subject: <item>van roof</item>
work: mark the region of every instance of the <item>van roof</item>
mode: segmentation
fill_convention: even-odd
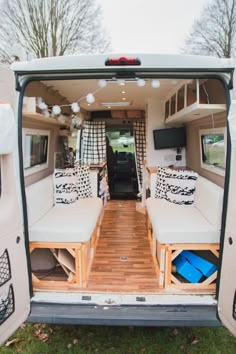
[[[228,69],[235,69],[235,59],[223,59],[205,56],[187,55],[154,54],[121,54],[111,53],[113,54],[89,55],[79,55],[63,56],[42,58],[24,62],[14,62],[11,67],[13,71],[20,73],[38,73],[48,71],[52,72],[65,71],[73,71],[85,69],[98,69],[117,68],[117,66],[113,66],[105,67],[105,61],[109,58],[119,58],[123,57],[128,58],[139,58],[141,62],[141,66],[132,66],[133,69],[159,69],[160,71],[169,70],[194,69],[206,70],[213,69],[225,71]],[[130,66],[124,66],[127,68]]]

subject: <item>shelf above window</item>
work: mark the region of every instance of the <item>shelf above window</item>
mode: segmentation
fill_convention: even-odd
[[[166,124],[171,123],[183,123],[198,119],[214,114],[226,111],[226,105],[223,85],[219,81],[215,79],[204,80],[202,79],[196,79],[192,80],[188,80],[179,85],[177,89],[174,92],[172,91],[165,101],[165,120]]]
[[[212,114],[223,112],[227,109],[225,104],[200,104],[196,102],[171,116],[170,116],[166,119],[166,123],[179,122],[183,123],[188,122],[208,116]]]
[[[49,124],[51,124],[59,126],[69,126],[68,117],[66,117],[66,121],[65,123],[59,122],[56,118],[48,117],[39,113],[23,112],[23,118],[29,118],[34,120],[37,121]]]

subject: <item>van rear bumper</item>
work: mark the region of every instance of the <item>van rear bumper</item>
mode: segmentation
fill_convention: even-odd
[[[203,305],[187,306],[172,306],[174,305],[165,306],[108,306],[55,304],[49,303],[32,303],[31,312],[27,322],[40,323],[62,324],[79,325],[100,325],[123,326],[182,326],[220,326],[221,324],[217,316],[216,306]]]

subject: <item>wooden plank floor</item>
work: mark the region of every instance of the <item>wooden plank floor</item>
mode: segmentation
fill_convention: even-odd
[[[157,278],[151,254],[149,241],[148,241],[145,215],[136,211],[136,201],[125,201],[117,200],[108,202],[103,220],[100,236],[89,278],[88,286],[87,290],[93,291],[114,292],[140,292],[153,293],[158,292]],[[127,261],[122,261],[120,257],[127,257]]]

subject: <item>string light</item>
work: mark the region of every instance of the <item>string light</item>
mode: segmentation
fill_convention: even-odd
[[[87,95],[80,98],[75,102],[69,104],[48,106],[41,97],[37,97],[37,105],[44,115],[48,117],[52,116],[57,118],[60,122],[64,123],[61,112],[61,107],[70,107],[74,114],[72,117],[73,121],[73,125],[79,126],[84,122],[79,116],[75,115],[80,112],[81,108],[79,103],[84,100],[86,100],[88,107],[95,102],[95,94],[106,87],[109,82],[101,78],[98,82],[98,87],[95,91],[87,93]],[[144,87],[146,84],[145,80],[137,78],[136,83],[138,87]],[[152,88],[160,88],[160,81],[155,79],[151,83]],[[121,79],[116,80],[117,84],[123,86],[125,85],[125,80]],[[123,90],[122,93],[126,93]],[[125,100],[125,98],[122,99]]]
[[[87,103],[92,104],[95,102],[95,98],[93,94],[92,93],[88,93],[86,97],[86,99]]]
[[[61,112],[61,107],[57,105],[56,105],[52,107],[52,111],[54,115],[59,115]]]
[[[76,102],[75,102],[71,104],[71,108],[74,113],[78,113],[80,111],[80,107],[78,103]]]
[[[103,88],[107,86],[107,81],[102,79],[100,80],[99,80],[98,84],[100,88]]]
[[[139,87],[144,87],[145,85],[146,84],[144,79],[138,79],[137,84]]]
[[[154,88],[159,88],[160,86],[160,81],[158,80],[152,80],[151,86]]]

